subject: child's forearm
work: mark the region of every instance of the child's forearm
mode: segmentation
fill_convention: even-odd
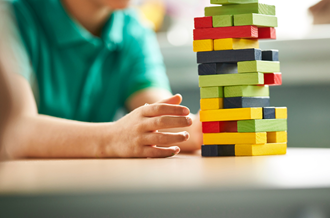
[[[111,130],[114,123],[86,123],[62,119],[41,115],[25,115],[14,118],[16,119],[11,121],[10,125],[6,132],[5,143],[5,153],[11,158],[39,157],[46,158],[77,158],[115,156],[111,153],[111,149],[104,150],[105,147],[111,145]]]

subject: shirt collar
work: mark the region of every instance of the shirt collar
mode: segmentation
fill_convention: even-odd
[[[114,11],[104,26],[102,31],[101,38],[94,36],[90,33],[76,21],[67,13],[59,0],[51,0],[53,4],[46,7],[49,10],[45,13],[49,21],[48,25],[51,24],[52,34],[54,35],[56,43],[61,47],[65,47],[87,42],[95,45],[95,46],[99,45],[104,41],[106,47],[110,50],[114,50],[122,45],[123,39],[124,17],[124,11]]]

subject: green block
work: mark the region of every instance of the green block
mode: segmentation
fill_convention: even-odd
[[[204,87],[200,88],[200,97],[201,99],[208,98],[223,98],[223,87],[221,86],[217,87]]]
[[[257,14],[251,13],[253,14],[244,14],[234,15],[234,26],[240,26],[251,25],[263,27],[276,27],[278,26],[277,21],[277,17],[269,15]]]
[[[276,61],[245,61],[241,62],[237,62],[238,72],[239,73],[245,73],[260,72],[267,73],[280,72],[280,62]]]
[[[231,15],[217,15],[212,17],[213,27],[222,27],[233,26],[233,16]]]
[[[255,73],[237,74],[223,74],[209,75],[205,75],[199,76],[199,87],[204,87],[221,86],[225,86],[246,85],[252,85],[263,84],[264,82],[264,78],[263,73],[257,73],[259,72]]]
[[[239,4],[254,3],[258,3],[258,0],[211,0],[211,4]]]
[[[287,129],[287,119],[262,119],[258,120],[245,120],[237,121],[237,128],[238,132],[269,132],[282,131],[286,131]]]
[[[225,15],[229,15],[244,14],[253,13],[271,15],[275,15],[275,7],[276,6],[257,3],[251,3],[247,4],[233,4],[221,6],[209,7],[205,7],[205,16]]]
[[[246,86],[228,86],[224,87],[224,96],[225,98],[234,97],[260,97],[269,96],[269,86],[257,86],[250,85]]]

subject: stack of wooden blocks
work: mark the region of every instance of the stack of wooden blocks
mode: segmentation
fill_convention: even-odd
[[[259,50],[259,39],[276,39],[277,16],[275,18],[275,6],[262,4],[255,0],[211,0],[212,4],[219,5],[205,8],[205,17],[195,17],[194,40],[193,44],[194,50],[197,54],[200,94],[200,119],[202,123],[203,135],[202,156],[241,156],[285,154],[287,146],[287,107],[270,107],[269,86],[282,85],[282,80],[277,50]]]

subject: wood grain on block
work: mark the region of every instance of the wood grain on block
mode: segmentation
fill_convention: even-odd
[[[278,119],[287,119],[287,107],[276,107],[275,110],[275,118]]]
[[[264,80],[263,78],[264,74],[260,73],[247,73],[245,74],[227,74],[207,75],[199,76],[199,87],[203,87],[222,86],[226,86],[245,85],[251,85],[264,84]]]
[[[202,122],[202,132],[205,133],[219,133],[220,131],[220,121],[214,121],[212,122]]]
[[[269,5],[258,3],[250,3],[246,4],[232,4],[221,6],[205,7],[205,16],[226,15],[244,14],[253,13],[271,15],[275,15],[275,6],[273,5]]]
[[[194,20],[194,25],[195,29],[206,28],[211,28],[213,27],[212,16],[208,16],[210,17],[195,17]]]
[[[230,156],[235,156],[235,145],[202,145],[201,149],[201,153],[203,157],[213,157]]]
[[[278,50],[262,50],[262,60],[265,61],[279,61],[279,54]]]
[[[193,39],[195,40],[210,39],[231,38],[258,38],[259,34],[258,33],[258,27],[252,26],[231,26],[227,27],[220,27],[212,28],[194,29],[193,32]]]
[[[286,143],[287,141],[287,131],[281,131],[277,132],[267,132],[267,143]]]
[[[219,4],[223,5],[230,4],[239,4],[254,3],[258,3],[258,0],[211,0],[211,4]]]
[[[199,64],[198,67],[198,74],[201,75],[205,75],[224,74],[237,74],[237,63],[206,63],[204,64]]]
[[[223,108],[239,108],[258,107],[268,107],[270,104],[270,98],[268,97],[232,97],[228,98],[224,98],[223,101]]]
[[[231,50],[255,48],[259,48],[259,44],[258,39],[243,39],[229,38],[225,38],[223,39],[215,39],[214,42],[214,50]]]
[[[276,32],[275,28],[271,27],[259,27],[258,30],[258,39],[276,39]]]
[[[231,15],[215,15],[217,16],[212,16],[213,26],[214,27],[226,27],[233,26],[233,16]]]
[[[225,144],[263,144],[267,143],[267,137],[266,132],[260,132],[256,133],[204,133],[203,136],[203,143],[204,145]]]
[[[263,115],[262,114],[262,108],[239,108],[235,109],[226,109],[212,110],[200,111],[200,120],[201,122],[222,121],[230,121],[245,120],[258,119],[262,119]]]
[[[239,132],[267,132],[282,131],[286,131],[287,129],[287,119],[261,119],[257,120],[241,120],[237,122],[238,133]]]
[[[223,87],[221,86],[217,87],[204,87],[200,88],[200,97],[201,99],[208,98],[223,98]]]
[[[260,27],[277,27],[277,17],[271,15],[267,15],[251,13],[249,14],[240,14],[234,15],[234,26],[241,26],[252,25]]]
[[[195,52],[212,51],[214,50],[214,43],[212,39],[206,39],[204,40],[194,40],[193,43],[193,51]]]
[[[274,86],[278,85],[282,85],[282,74],[280,73],[265,73],[264,76],[264,85]]]
[[[263,119],[275,119],[275,107],[263,107]]]
[[[236,144],[235,147],[235,156],[251,156],[270,155],[281,155],[286,154],[287,147],[287,143],[269,143],[265,144]]]
[[[261,72],[265,73],[280,72],[280,62],[276,61],[267,61],[257,60],[255,61],[247,61],[239,62],[237,63],[238,69],[238,73],[244,73]]]
[[[225,50],[217,51],[201,52],[197,52],[197,63],[235,63],[241,61],[246,61],[261,60],[261,50],[259,49],[243,49],[239,50]]]
[[[269,96],[269,86],[265,85],[266,86],[259,86],[248,85],[244,86],[228,86],[224,87],[224,96],[225,98],[236,97],[264,97]]]
[[[223,98],[204,98],[200,99],[200,109],[203,110],[211,110],[222,109],[223,107]]]

